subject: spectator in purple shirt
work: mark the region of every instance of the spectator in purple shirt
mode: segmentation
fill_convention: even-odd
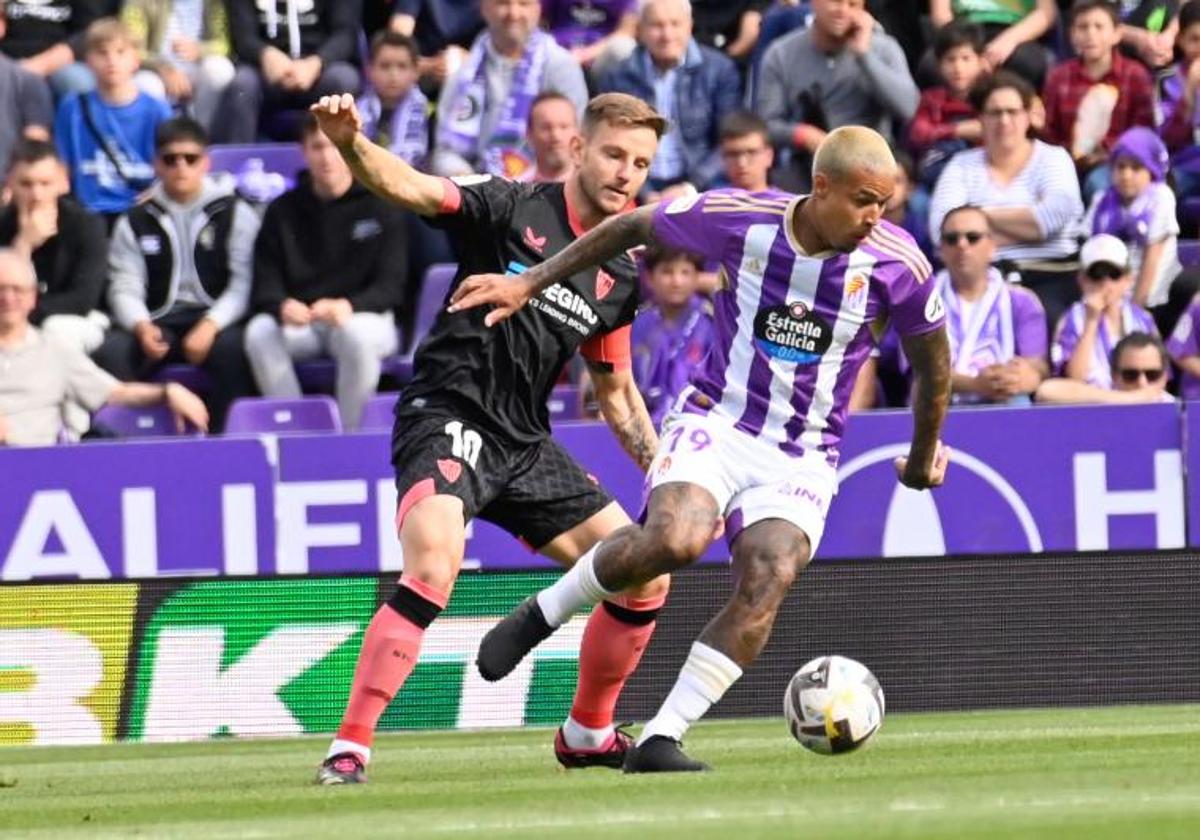
[[[986,214],[979,208],[965,206],[953,210],[945,217],[941,232],[940,257],[946,267],[935,277],[947,311],[947,329],[952,355],[952,398],[955,403],[1007,402],[1027,402],[1048,372],[1046,314],[1038,298],[1028,289],[1010,284],[992,264],[996,249]]]
[[[1200,333],[1197,329],[1200,324],[1200,294],[1197,294],[1177,323],[1166,345],[1172,358],[1182,371],[1180,386],[1180,396],[1185,399],[1200,399]]]
[[[1166,390],[1168,378],[1168,353],[1159,336],[1143,332],[1131,332],[1120,340],[1113,349],[1109,362],[1114,373],[1110,387],[1103,387],[1069,378],[1053,378],[1045,380],[1037,390],[1036,398],[1039,403],[1062,404],[1128,404],[1173,402],[1173,398]]]
[[[632,325],[633,375],[656,427],[686,384],[692,372],[702,361],[712,340],[712,318],[708,302],[697,293],[702,259],[677,251],[650,249],[645,256],[654,303],[640,312]]]
[[[628,57],[635,49],[637,24],[636,0],[542,0],[542,14],[545,27],[561,46],[570,51],[579,64],[599,78],[609,68]]]
[[[1080,285],[1083,298],[1071,306],[1058,323],[1051,355],[1055,374],[1108,389],[1112,385],[1111,356],[1118,342],[1130,333],[1143,332],[1157,336],[1157,329],[1153,317],[1129,298],[1133,283],[1128,248],[1121,240],[1109,234],[1097,234],[1086,241],[1080,252]]]

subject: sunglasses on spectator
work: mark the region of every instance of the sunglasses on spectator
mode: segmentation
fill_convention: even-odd
[[[191,152],[184,153],[180,152],[168,152],[160,155],[160,159],[167,167],[174,167],[181,161],[185,163],[189,166],[195,166],[203,156],[199,153]]]
[[[1116,266],[1102,263],[1094,265],[1088,268],[1085,275],[1091,280],[1095,281],[1110,280],[1116,280],[1122,278],[1126,272],[1123,268]]]
[[[1148,383],[1156,383],[1162,378],[1165,372],[1163,368],[1139,369],[1141,368],[1123,368],[1118,371],[1118,374],[1123,383],[1132,385],[1138,382],[1141,377],[1144,377]]]
[[[987,234],[979,231],[953,232],[943,233],[942,238],[943,243],[952,247],[957,245],[962,238],[967,244],[972,245],[978,244]]]

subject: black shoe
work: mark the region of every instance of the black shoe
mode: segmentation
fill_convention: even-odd
[[[508,675],[531,650],[556,630],[547,623],[535,596],[531,596],[519,605],[484,636],[480,645],[476,662],[480,675],[487,681],[496,682]]]
[[[615,728],[611,738],[603,747],[595,749],[576,749],[567,745],[562,728],[557,731],[554,744],[554,749],[557,760],[565,768],[571,769],[601,766],[616,769],[622,768],[626,754],[633,744],[633,739],[623,728],[632,724],[623,724]]]
[[[624,773],[679,772],[704,772],[712,769],[708,764],[689,758],[682,750],[680,742],[664,736],[654,735],[639,746],[631,746],[626,753],[623,767]]]
[[[363,784],[367,782],[364,763],[356,753],[344,752],[325,759],[319,767],[314,783],[320,785]]]

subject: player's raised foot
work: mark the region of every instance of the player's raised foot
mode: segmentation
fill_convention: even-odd
[[[556,630],[547,623],[535,596],[531,596],[520,604],[489,631],[482,639],[477,656],[477,666],[480,674],[486,681],[497,681],[508,675],[532,649]]]
[[[319,785],[361,784],[367,783],[364,763],[357,754],[348,752],[336,754],[325,759],[319,767],[316,776],[315,783]]]
[[[684,753],[680,742],[664,736],[654,735],[640,745],[632,745],[626,753],[623,767],[624,773],[681,772],[704,772],[712,769],[708,764],[691,759]]]
[[[622,769],[627,752],[633,745],[633,738],[623,729],[630,724],[625,724],[615,729],[611,737],[602,747],[591,749],[576,749],[567,745],[562,726],[558,729],[554,743],[555,757],[564,768],[572,769],[592,767],[606,767],[616,769]]]

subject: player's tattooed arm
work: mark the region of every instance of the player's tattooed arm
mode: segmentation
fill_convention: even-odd
[[[914,372],[912,407],[914,418],[914,432],[908,457],[897,459],[896,466],[902,483],[917,490],[938,486],[943,482],[949,458],[948,450],[941,444],[940,435],[950,399],[952,373],[948,338],[944,327],[925,334],[902,338],[903,350]]]
[[[323,97],[310,108],[315,115],[322,130],[337,148],[357,181],[377,195],[422,215],[435,216],[442,206],[446,187],[442,179],[419,172],[402,159],[372,142],[361,132],[362,122],[352,97],[348,94]]]
[[[600,410],[605,420],[624,449],[643,471],[648,470],[658,447],[658,436],[633,377],[629,371],[611,372],[604,366],[589,362],[588,366]]]
[[[533,297],[549,286],[591,266],[597,266],[632,248],[653,242],[652,222],[655,205],[647,205],[633,211],[613,217],[600,224],[557,254],[516,277],[493,274],[476,275],[468,278],[458,285],[451,299],[450,311],[454,312],[489,304],[494,307],[485,318],[485,324],[491,326],[511,316]]]

